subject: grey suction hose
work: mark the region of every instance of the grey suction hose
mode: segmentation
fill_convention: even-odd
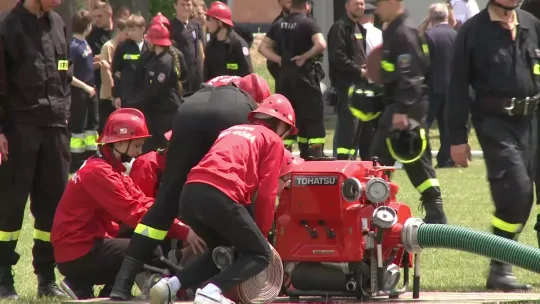
[[[462,227],[448,225],[430,224],[425,224],[420,218],[411,218],[406,221],[403,227],[401,236],[403,245],[408,252],[418,254],[425,248],[446,248],[469,252],[523,268],[535,272],[540,273],[540,249],[533,247],[508,239],[484,232]]]

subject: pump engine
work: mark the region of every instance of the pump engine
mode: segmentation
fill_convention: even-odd
[[[387,295],[396,297],[407,290],[409,268],[412,264],[411,257],[402,245],[401,236],[402,227],[406,220],[411,218],[411,210],[407,204],[395,201],[399,186],[389,181],[388,173],[394,171],[394,167],[381,167],[374,157],[374,161],[310,161],[298,165],[292,173],[290,185],[282,192],[276,214],[275,246],[283,261],[285,270],[284,293],[293,298],[304,296],[370,297]],[[401,276],[400,268],[404,268],[403,286],[397,290]]]

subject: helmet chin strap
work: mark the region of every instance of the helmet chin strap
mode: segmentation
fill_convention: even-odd
[[[128,155],[128,153],[130,146],[132,142],[131,140],[130,140],[124,152],[119,151],[113,144],[113,150],[120,154],[120,160],[122,163],[131,162],[132,158],[132,157]]]
[[[505,15],[507,16],[509,12],[513,11],[518,8],[519,8],[521,4],[521,0],[520,2],[517,6],[513,7],[503,5],[499,3],[495,0],[490,0],[488,3],[503,9],[505,10]]]

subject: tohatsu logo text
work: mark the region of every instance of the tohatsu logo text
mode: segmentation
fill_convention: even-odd
[[[336,185],[338,180],[339,179],[335,176],[295,176],[294,178],[294,182],[293,186],[325,186]]]

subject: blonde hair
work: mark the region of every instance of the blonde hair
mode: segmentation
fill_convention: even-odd
[[[174,62],[174,69],[178,79],[178,88],[177,88],[179,93],[182,94],[183,90],[183,88],[182,83],[180,79],[181,75],[181,71],[180,58],[182,54],[179,50],[173,47],[167,47],[166,50],[173,58]]]
[[[129,28],[145,28],[146,26],[146,22],[143,16],[139,15],[132,15],[127,19],[126,23],[126,27]]]

